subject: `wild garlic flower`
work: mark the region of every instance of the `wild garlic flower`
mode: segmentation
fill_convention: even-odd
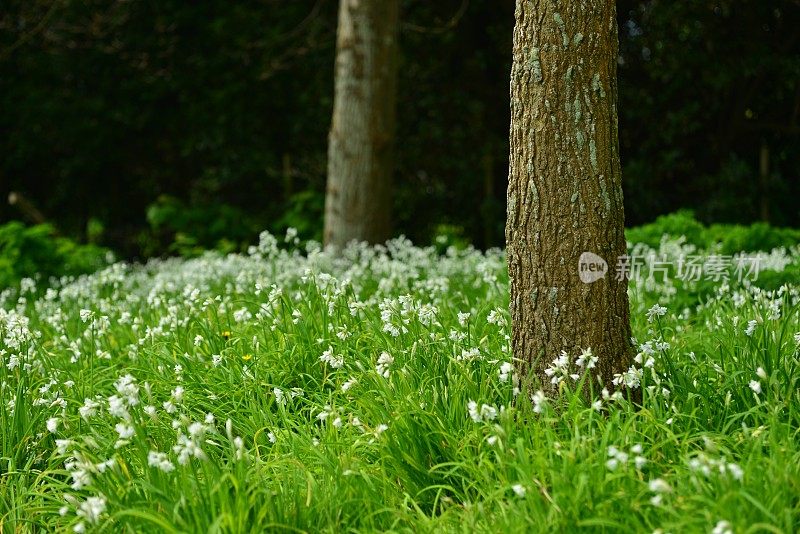
[[[377,373],[381,376],[385,378],[389,378],[392,364],[394,363],[394,359],[388,352],[382,352],[377,361],[376,368]]]
[[[581,352],[581,355],[576,359],[575,364],[579,367],[583,368],[592,369],[596,367],[596,364],[599,358],[593,354],[591,348],[587,348]]]
[[[343,356],[338,356],[334,355],[332,346],[329,347],[318,359],[323,362],[328,364],[331,368],[336,369],[343,367],[344,361]]]
[[[755,331],[757,323],[757,321],[755,320],[750,320],[745,330],[745,335],[749,337],[753,335]]]
[[[476,401],[470,400],[467,406],[470,417],[476,424],[485,421],[491,421],[497,418],[498,411],[495,407],[484,403],[479,408]]]
[[[75,515],[82,518],[91,524],[97,524],[106,510],[106,498],[102,495],[88,497],[84,502],[79,505]]]
[[[175,468],[174,464],[170,461],[168,456],[166,453],[155,451],[150,451],[148,454],[148,466],[156,468],[163,472],[168,473],[174,470]]]
[[[58,418],[49,418],[46,423],[46,427],[48,431],[49,432],[53,434],[57,432],[60,421],[60,419]]]
[[[664,316],[667,312],[667,308],[662,306],[658,304],[654,304],[648,311],[647,314],[648,322],[652,322],[658,317]]]
[[[509,378],[513,375],[514,371],[513,365],[509,362],[504,362],[500,367],[498,371],[500,383],[504,383],[508,382]]]
[[[566,351],[562,351],[560,355],[552,361],[550,366],[545,369],[545,373],[551,380],[552,384],[557,385],[561,383],[566,377],[570,376],[569,367],[569,357]]]
[[[546,405],[547,399],[543,391],[538,389],[531,397],[533,404],[533,411],[536,413],[541,413]]]

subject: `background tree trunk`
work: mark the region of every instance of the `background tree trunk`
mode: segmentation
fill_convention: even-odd
[[[546,389],[554,389],[543,370],[565,349],[573,359],[583,349],[590,348],[600,358],[594,371],[610,390],[613,374],[628,368],[632,356],[627,280],[618,281],[614,272],[618,257],[626,253],[616,102],[617,31],[614,0],[597,0],[563,3],[550,0],[518,0],[516,5],[511,86],[510,164],[506,235],[511,286],[512,350],[523,371],[537,373]],[[579,277],[579,259],[583,252],[593,252],[608,261],[607,276],[593,283],[583,283]]]
[[[338,23],[334,106],[328,153],[328,182],[326,194],[324,241],[326,245],[341,247],[353,239],[377,243],[391,237],[391,182],[394,142],[399,0],[341,0]]]

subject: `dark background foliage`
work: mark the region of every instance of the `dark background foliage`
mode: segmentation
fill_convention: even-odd
[[[337,4],[334,0],[202,0],[3,0],[0,17],[0,193],[18,192],[64,235],[113,247],[127,258],[209,246],[233,250],[265,228],[277,232],[294,225],[304,237],[320,237],[330,116]],[[800,226],[798,140],[800,112],[800,3],[788,0],[620,0],[619,116],[627,221],[632,226],[681,208],[692,208],[700,221],[746,223],[764,219],[774,224]],[[508,89],[514,9],[511,0],[404,0],[402,14],[395,207],[395,230],[423,244],[444,231],[484,247],[502,245],[508,156]],[[0,221],[33,216],[27,210],[1,202]],[[759,169],[764,155],[770,160],[766,174]]]

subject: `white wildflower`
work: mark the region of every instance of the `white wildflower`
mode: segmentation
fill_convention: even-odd
[[[327,364],[334,369],[338,369],[342,367],[344,363],[344,360],[342,356],[336,356],[333,354],[333,350],[332,346],[328,346],[330,347],[319,357],[319,360]]]
[[[354,376],[343,383],[341,387],[342,392],[347,392],[353,386],[357,383],[357,380]]]
[[[591,348],[586,348],[588,349],[583,350],[580,356],[576,359],[575,363],[580,367],[585,367],[588,369],[596,368],[596,364],[599,358],[593,354]]]
[[[506,383],[513,374],[513,365],[508,362],[504,362],[500,367],[498,371],[500,383]]]
[[[542,390],[538,390],[530,396],[533,403],[533,411],[536,413],[541,413],[546,405],[547,398]]]
[[[49,432],[54,434],[57,432],[60,421],[60,419],[56,418],[49,418],[46,423],[46,427]]]
[[[135,430],[133,426],[127,425],[123,423],[119,423],[115,425],[115,429],[118,434],[120,440],[125,440],[131,438],[135,434]]]
[[[106,500],[104,496],[100,495],[87,498],[83,503],[81,503],[77,510],[76,515],[84,519],[91,524],[97,524],[100,518],[106,509]]]
[[[97,410],[100,406],[100,402],[87,398],[84,401],[84,405],[79,408],[79,415],[85,420],[97,414]]]
[[[751,321],[749,321],[747,326],[745,330],[745,335],[749,337],[752,336],[755,331],[757,323],[756,319]]]
[[[672,491],[671,486],[667,482],[660,478],[649,480],[648,487],[650,491],[656,493],[668,493]]]
[[[387,352],[382,352],[377,361],[376,370],[380,376],[385,378],[389,378],[390,374],[390,369],[395,359]]]
[[[150,451],[148,454],[148,466],[156,468],[166,473],[173,471],[175,468],[174,464],[170,461],[166,453],[154,451]]]
[[[655,304],[648,310],[647,314],[648,322],[652,322],[658,317],[664,316],[667,312],[667,308],[659,305],[660,304]]]

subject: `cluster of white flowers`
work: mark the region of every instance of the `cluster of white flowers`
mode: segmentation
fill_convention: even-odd
[[[757,324],[757,320],[749,320],[746,328],[744,332],[746,336],[750,337],[754,334]]]
[[[80,534],[86,531],[86,523],[93,525],[97,525],[100,521],[101,517],[105,514],[107,505],[106,498],[102,495],[89,497],[81,503],[76,503],[73,497],[73,504],[77,504],[76,516],[83,519],[73,527],[73,531]]]
[[[377,373],[381,376],[385,378],[389,378],[391,370],[391,367],[394,362],[394,358],[388,353],[384,351],[382,352],[377,361],[376,368]]]
[[[321,361],[328,364],[332,369],[338,369],[342,368],[344,364],[344,360],[343,356],[337,356],[334,354],[333,347],[329,346],[329,348],[323,352],[319,359]]]
[[[148,466],[158,469],[163,472],[168,473],[174,470],[175,468],[174,464],[170,460],[167,454],[162,452],[154,451],[150,451],[148,454]]]
[[[498,370],[499,379],[501,383],[505,383],[509,381],[509,379],[514,377],[514,369],[513,365],[509,362],[503,362]]]
[[[660,506],[663,502],[665,495],[672,492],[671,486],[661,478],[654,479],[651,479],[648,483],[648,490],[654,494],[650,499],[650,503],[655,506]]]
[[[562,383],[565,379],[570,378],[574,381],[580,380],[581,375],[578,371],[584,372],[589,370],[595,368],[599,358],[593,354],[591,347],[581,351],[580,355],[575,359],[574,364],[579,369],[573,370],[571,365],[570,358],[567,352],[562,350],[561,354],[551,362],[551,363],[544,371],[545,375],[550,378],[551,384],[558,385]]]
[[[490,311],[487,317],[487,322],[504,328],[507,324],[506,318],[503,311],[497,308]]]
[[[129,409],[139,404],[139,388],[136,383],[135,378],[128,374],[118,379],[115,383],[115,388],[118,394],[110,396],[107,400],[108,406],[108,411],[112,416],[127,420],[131,418]],[[84,406],[87,406],[87,401],[92,402],[86,398]]]
[[[462,349],[461,354],[454,358],[458,361],[466,362],[481,359],[481,354],[480,349],[476,347],[474,347],[467,349]]]
[[[234,457],[237,461],[241,461],[247,457],[247,453],[245,448],[244,439],[240,436],[233,435],[233,423],[231,419],[227,419],[225,426],[226,435],[234,450]],[[274,444],[277,440],[277,439],[274,433],[270,431],[268,434],[268,440]]]
[[[154,260],[144,266],[115,264],[94,274],[59,283],[36,301],[34,281],[25,281],[18,291],[0,290],[0,358],[8,377],[0,388],[15,389],[19,375],[35,377],[35,386],[24,392],[42,412],[37,431],[64,463],[72,490],[84,492],[103,488],[113,507],[118,499],[103,485],[129,466],[159,477],[180,477],[192,470],[180,466],[220,455],[245,462],[271,450],[284,454],[298,434],[317,444],[339,429],[339,439],[352,431],[363,444],[378,441],[392,421],[371,421],[358,396],[378,387],[399,387],[403,377],[414,377],[420,356],[452,358],[446,365],[485,380],[476,400],[467,401],[468,425],[499,453],[509,435],[497,421],[518,408],[508,400],[511,387],[519,394],[519,381],[511,355],[507,309],[495,306],[506,298],[506,287],[497,281],[506,264],[502,252],[450,251],[444,256],[397,239],[384,248],[351,247],[338,259],[312,244],[303,252],[290,252],[272,236],[264,234],[250,256],[211,254],[191,260]],[[645,386],[669,424],[680,419],[681,394],[660,369],[671,344],[682,347],[678,334],[692,316],[720,302],[744,306],[740,321],[708,320],[710,327],[768,339],[774,320],[793,318],[788,307],[798,305],[798,291],[793,288],[783,295],[750,287],[722,287],[711,300],[669,315],[669,328],[662,328],[671,296],[667,282],[645,287],[660,302],[647,310],[647,341],[639,345],[632,367],[619,373],[590,409],[614,411],[611,402],[624,400],[621,390]],[[241,377],[240,388],[275,396],[262,431],[272,448],[242,430],[234,435],[232,422],[226,424],[227,441],[215,430],[213,416],[199,422],[190,417],[201,405],[229,408],[228,400],[198,386],[198,370],[210,381]],[[585,377],[595,385],[598,358],[589,347],[576,354],[572,347],[552,360],[546,371],[548,393]],[[732,376],[709,356],[691,357],[691,365],[710,371],[711,380],[763,396],[779,380],[761,368]],[[647,481],[641,470],[646,461],[642,446],[608,447],[607,468],[618,473],[627,465],[631,476]],[[702,454],[685,460],[697,476],[723,475],[735,480],[744,476],[738,465]],[[86,530],[101,524],[107,501],[101,496],[68,503]],[[663,478],[654,478],[647,485],[651,505],[662,506],[673,490]],[[530,395],[532,411],[541,414],[559,406],[556,392],[549,400],[542,389]],[[325,396],[304,395],[292,373],[302,364],[301,384],[319,384]],[[503,487],[508,495],[524,498],[533,486],[512,479]],[[279,422],[298,413],[309,427],[303,435]],[[63,370],[56,369],[44,354],[62,355]],[[152,387],[144,380],[152,360],[157,366]],[[424,410],[431,410],[429,397],[411,398]],[[452,298],[467,287],[478,297]],[[296,245],[297,234],[289,231],[283,241]],[[799,331],[788,353],[795,354],[800,343]],[[14,411],[15,394],[3,403]],[[379,349],[365,343],[377,337]],[[175,433],[162,431],[172,422]],[[39,315],[32,323],[25,314]]]
[[[667,308],[662,306],[658,304],[654,304],[648,311],[647,314],[648,322],[652,322],[658,318],[663,316],[667,313]]]
[[[185,390],[184,390],[183,386],[177,385],[172,391],[169,399],[162,404],[165,411],[169,414],[173,414],[177,412],[179,406],[183,403]]]
[[[346,392],[351,389],[354,385],[356,385],[358,381],[356,377],[351,377],[343,383],[342,382],[341,388],[342,392]]]
[[[570,362],[569,357],[566,351],[562,351],[560,355],[551,362],[551,365],[546,368],[544,372],[550,379],[552,384],[558,385],[567,378],[571,376],[575,379],[579,378],[578,375],[570,373]]]
[[[178,463],[181,465],[186,465],[192,457],[202,460],[206,460],[206,455],[202,449],[202,445],[205,440],[206,433],[213,429],[207,423],[199,422],[193,422],[188,425],[185,434],[182,430],[178,430],[177,440],[176,445],[172,448],[177,456]]]
[[[706,478],[710,477],[715,474],[722,476],[729,476],[738,481],[742,480],[744,476],[744,472],[738,464],[728,462],[724,457],[718,458],[714,458],[702,452],[688,460],[688,467],[694,472],[702,474]]]
[[[586,348],[581,354],[575,361],[576,365],[581,368],[591,369],[595,368],[597,363],[600,358],[594,355],[591,348]]]
[[[606,462],[606,466],[609,470],[613,471],[621,467],[625,467],[628,463],[631,457],[633,457],[633,464],[637,470],[641,470],[647,462],[646,458],[643,455],[643,446],[640,444],[636,444],[631,447],[627,453],[615,446],[609,446],[607,451],[608,459]]]
[[[492,421],[496,419],[498,415],[498,409],[494,406],[485,403],[479,406],[477,402],[473,400],[469,400],[467,406],[468,412],[471,419],[476,423],[487,421]]]
[[[533,411],[536,413],[541,413],[546,405],[547,399],[543,391],[542,390],[538,390],[531,395],[531,400],[533,404]]]
[[[69,473],[72,480],[71,487],[75,490],[79,490],[93,483],[93,475],[103,473],[108,469],[114,466],[117,462],[113,458],[100,462],[93,462],[83,453],[77,450],[72,452],[65,462],[65,468]],[[71,442],[64,444],[62,441],[62,448],[75,444]]]
[[[621,373],[616,373],[613,378],[612,383],[616,386],[624,385],[626,387],[630,389],[637,389],[641,384],[641,380],[643,377],[643,370],[634,366],[630,366],[629,369]]]

